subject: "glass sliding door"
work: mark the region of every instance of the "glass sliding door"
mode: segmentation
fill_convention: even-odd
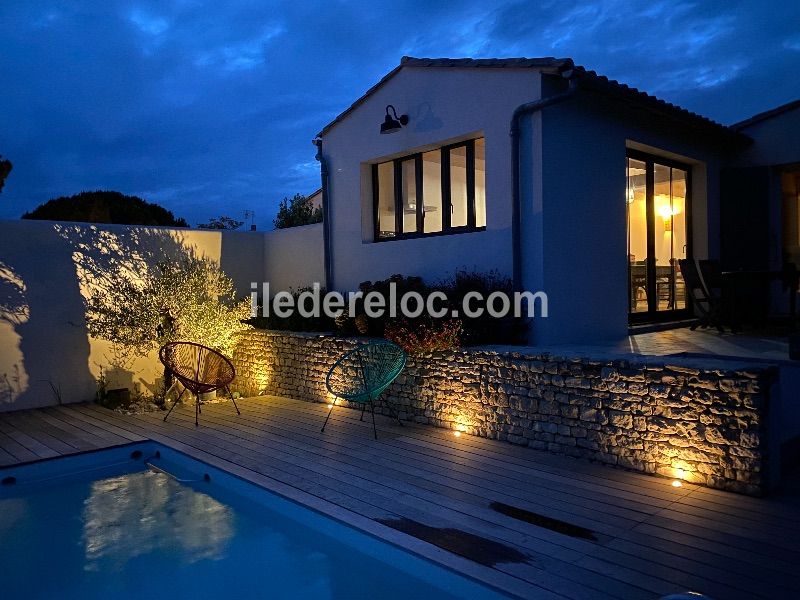
[[[684,258],[691,258],[690,229],[690,170],[688,166],[657,157],[630,151],[627,159],[626,172],[626,194],[627,240],[629,273],[628,280],[629,313],[631,322],[653,321],[679,317],[688,310],[686,292],[678,261]]]
[[[646,167],[645,162],[627,158],[626,194],[627,216],[627,247],[629,271],[629,312],[634,313],[648,312],[647,260],[648,252],[646,182]]]

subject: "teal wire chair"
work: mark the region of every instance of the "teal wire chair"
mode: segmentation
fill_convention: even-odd
[[[374,436],[377,440],[374,411],[374,402],[380,395],[396,378],[405,366],[407,355],[401,347],[387,340],[380,340],[361,345],[341,356],[330,369],[326,378],[326,388],[335,397],[321,430],[324,431],[337,400],[341,399],[350,402],[362,404],[361,421],[368,404],[371,410]],[[395,410],[387,404],[401,425],[403,424]]]

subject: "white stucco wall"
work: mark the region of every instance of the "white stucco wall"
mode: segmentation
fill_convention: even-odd
[[[274,230],[263,233],[264,281],[269,282],[271,293],[308,286],[318,281],[324,288],[323,225],[319,223],[305,226]]]
[[[794,164],[800,163],[800,143],[798,139],[800,132],[800,106],[772,117],[762,120],[745,127],[741,131],[753,139],[754,143],[738,155],[736,162],[737,166],[772,166]]]
[[[782,268],[784,260],[783,219],[783,199],[781,177],[785,170],[797,171],[800,166],[800,106],[744,127],[740,130],[753,139],[753,143],[737,155],[733,163],[733,167],[769,167],[769,187],[765,192],[768,202],[767,209],[769,249],[769,268],[777,270]],[[779,284],[774,282],[772,298],[772,309],[778,312],[785,312],[788,308],[788,298],[782,291]],[[792,248],[794,261],[800,249]]]
[[[111,364],[110,345],[104,341],[90,339],[85,328],[83,297],[78,273],[85,261],[81,253],[113,269],[112,261],[126,261],[135,253],[149,264],[178,257],[189,250],[219,262],[223,270],[233,279],[238,295],[249,296],[251,281],[275,280],[296,285],[305,271],[310,282],[321,273],[321,227],[315,226],[282,232],[228,232],[133,226],[94,225],[40,221],[1,221],[0,226],[0,407],[1,411],[52,405],[60,401],[66,403],[93,399],[96,389],[96,378],[101,367],[107,369]],[[145,391],[152,389],[162,370],[154,355],[137,361],[128,371],[109,373],[109,387],[132,387],[135,382]],[[265,269],[265,240],[281,239],[281,245],[271,244],[276,272],[273,278]]]
[[[451,275],[457,268],[483,271],[497,270],[511,276],[511,227],[510,118],[517,105],[537,99],[540,93],[540,77],[535,69],[478,69],[406,67],[323,137],[323,152],[330,170],[329,189],[334,287],[340,291],[355,290],[360,282],[384,278],[396,273],[421,276],[430,281]],[[482,136],[486,139],[486,231],[415,239],[373,242],[372,200],[370,164],[433,148],[464,139]],[[399,114],[409,114],[409,125],[392,135],[379,135],[387,103],[395,106]]]
[[[628,320],[625,184],[626,147],[631,147],[692,164],[692,204],[694,257],[718,257],[718,186],[720,165],[725,149],[714,145],[713,137],[687,128],[679,123],[628,108],[598,95],[582,94],[571,100],[545,109],[536,122],[533,135],[542,137],[541,165],[533,168],[542,172],[541,181],[525,181],[531,199],[523,209],[524,281],[528,289],[545,289],[549,298],[549,318],[535,323],[533,341],[538,344],[567,343],[620,339],[627,334]]]

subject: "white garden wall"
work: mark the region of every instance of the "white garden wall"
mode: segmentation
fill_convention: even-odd
[[[324,253],[322,223],[270,231],[263,234],[264,247],[263,252],[265,281],[269,282],[272,293],[282,290],[296,289],[318,282],[324,286]]]
[[[100,369],[108,370],[113,360],[108,343],[88,338],[83,301],[86,290],[81,281],[81,273],[90,270],[114,269],[136,257],[148,264],[177,258],[189,252],[220,262],[221,268],[233,279],[238,295],[249,296],[252,282],[271,281],[273,288],[307,285],[320,280],[323,271],[322,230],[319,225],[278,232],[225,232],[173,228],[22,221],[0,221],[0,411],[13,410],[89,400],[94,397]],[[155,389],[162,368],[154,355],[137,361],[129,369],[108,371],[109,388],[140,386],[143,392]]]

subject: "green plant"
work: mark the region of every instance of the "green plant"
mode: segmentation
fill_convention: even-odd
[[[60,384],[54,383],[50,380],[46,380],[50,388],[57,405],[63,405],[63,399],[62,392]]]
[[[1,193],[6,179],[9,174],[13,168],[13,166],[10,160],[4,158],[0,154],[0,191]]]
[[[364,295],[355,303],[356,311],[355,320],[351,323],[347,323],[348,328],[354,329],[363,335],[383,336],[387,324],[399,318],[402,314],[400,304],[400,300],[404,295],[412,292],[420,295],[424,300],[434,289],[425,284],[421,277],[395,274],[384,280],[362,282],[359,286],[359,291]],[[377,293],[385,299],[386,305],[383,312],[380,316],[370,316],[365,313],[363,298],[371,293]],[[390,291],[394,284],[394,294]]]
[[[278,212],[273,222],[275,228],[279,229],[299,226],[321,222],[323,218],[322,207],[315,208],[311,199],[300,194],[295,194],[292,198],[284,197],[280,203]]]
[[[264,299],[260,299],[257,309],[257,316],[246,319],[245,323],[259,329],[306,332],[322,332],[334,330],[334,320],[322,314],[318,316],[303,316],[299,310],[294,309],[288,317],[278,316],[271,310],[268,316],[263,316],[262,309]],[[294,301],[294,306],[298,307],[301,294],[312,293],[313,287],[303,287],[290,291]],[[324,287],[319,292],[320,299],[326,293]]]
[[[188,254],[179,259],[160,262],[149,268],[132,273],[123,266],[93,287],[86,301],[86,317],[89,334],[93,337],[108,340],[115,344],[122,356],[144,356],[168,342],[177,340],[192,341],[217,349],[227,355],[232,353],[236,334],[246,327],[241,321],[250,315],[249,301],[236,299],[232,281],[212,260]]]
[[[0,377],[0,403],[11,402],[13,401],[15,397],[22,393],[20,366],[18,363],[12,366],[12,374],[10,378],[8,373],[3,373],[2,377]]]
[[[447,294],[448,308],[458,310],[463,324],[462,343],[469,346],[488,344],[520,344],[525,342],[528,324],[526,318],[510,315],[503,317],[494,317],[485,310],[478,317],[468,317],[464,314],[463,307],[465,296],[471,292],[478,292],[485,301],[492,293],[499,292],[506,294],[509,298],[513,298],[513,285],[511,279],[501,275],[496,270],[485,272],[458,270],[452,278],[439,283],[437,287]]]
[[[410,322],[405,320],[395,321],[387,324],[385,331],[386,339],[395,342],[410,354],[417,354],[438,351],[444,351],[456,349],[460,346],[460,341],[462,330],[462,322],[458,319],[449,319],[445,320],[432,320],[428,323]]]
[[[211,219],[206,223],[202,224],[198,224],[198,228],[202,229],[221,230],[235,230],[241,227],[244,223],[244,221],[239,221],[227,216],[219,216],[221,217]]]
[[[95,402],[101,405],[106,405],[108,394],[108,383],[105,372],[105,370],[101,365],[96,381],[97,388],[95,394]]]
[[[154,225],[187,227],[188,223],[183,218],[176,218],[172,212],[154,203],[148,202],[138,197],[125,195],[119,192],[98,190],[81,192],[72,196],[52,199],[29,212],[24,213],[22,219],[36,219],[101,223]]]
[[[400,300],[406,293],[414,292],[420,295],[425,302],[433,292],[443,292],[448,299],[442,306],[450,316],[457,310],[461,324],[460,341],[465,345],[498,344],[518,344],[526,342],[527,320],[521,317],[493,317],[486,310],[478,317],[467,317],[463,310],[465,296],[471,292],[478,292],[485,301],[492,293],[501,292],[512,298],[513,288],[511,280],[495,271],[485,273],[460,270],[450,277],[432,285],[426,284],[420,277],[395,275],[383,280],[362,282],[358,288],[365,296],[371,292],[377,292],[387,300],[386,310],[381,316],[371,317],[364,312],[363,300],[356,303],[356,320],[350,319],[343,322],[340,328],[345,333],[357,332],[377,336],[383,336],[387,327],[401,317]],[[404,319],[404,327],[427,326],[436,321],[422,315],[416,319]],[[395,294],[389,294],[392,283],[395,287]],[[389,302],[394,297],[394,306]],[[392,309],[396,317],[391,316]]]

